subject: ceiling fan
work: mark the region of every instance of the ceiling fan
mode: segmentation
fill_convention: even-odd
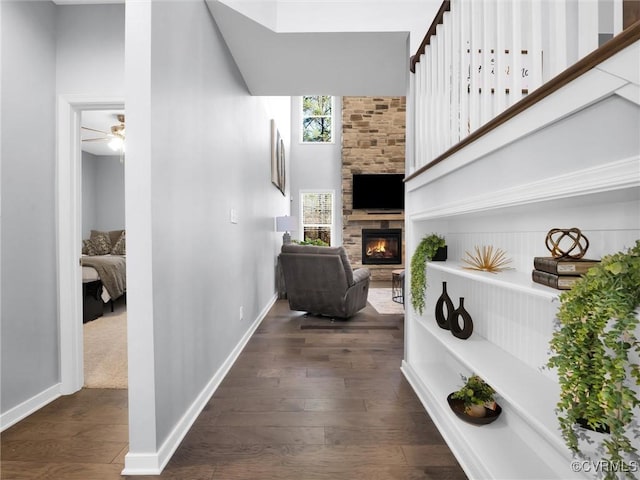
[[[81,129],[99,134],[101,136],[90,138],[83,138],[82,142],[108,142],[108,146],[114,151],[124,152],[125,132],[125,118],[124,114],[117,114],[116,117],[119,123],[111,126],[109,132],[93,128],[82,126]]]

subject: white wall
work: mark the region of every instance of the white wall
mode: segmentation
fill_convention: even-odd
[[[341,172],[342,162],[341,158],[342,126],[342,106],[341,97],[334,97],[334,142],[330,144],[303,144],[300,139],[301,111],[301,97],[292,97],[291,106],[291,156],[293,160],[291,168],[291,215],[296,216],[301,222],[300,201],[300,192],[304,190],[334,190],[334,223],[333,242],[336,246],[342,244],[342,183]],[[297,239],[302,239],[302,231],[291,232],[292,238]],[[322,94],[313,92],[309,94]]]
[[[83,151],[82,160],[82,238],[88,238],[91,229],[106,231],[125,228],[125,211],[124,164],[120,162],[119,156],[97,156]]]
[[[96,173],[97,165],[95,160],[96,156],[83,151],[82,156],[82,237],[84,239],[89,238],[91,229],[97,229],[96,224]]]
[[[209,12],[203,2],[127,2],[127,159],[125,163],[127,184],[128,313],[137,319],[129,329],[130,379],[130,451],[126,459],[125,472],[150,466],[155,452],[168,452],[195,409],[237,345],[275,297],[275,260],[281,241],[274,229],[274,217],[288,211],[289,200],[270,183],[270,119],[288,106],[288,99],[264,99],[250,96]],[[284,137],[289,138],[289,114],[275,118]],[[238,212],[238,223],[229,222],[232,208]]]
[[[55,239],[55,137],[55,8],[51,2],[4,2],[0,3],[2,23],[0,30],[2,50],[1,84],[2,140],[1,148],[2,166],[2,206],[1,271],[2,281],[0,402],[3,414],[56,384],[59,378]]]
[[[87,93],[114,96],[124,96],[124,4],[113,5],[76,5],[60,6],[56,7],[57,19],[57,60],[57,94],[82,94]]]
[[[60,377],[59,362],[59,322],[57,317],[56,214],[55,140],[56,94],[71,94],[122,95],[124,74],[124,5],[66,6],[57,8],[51,1],[4,1],[0,3],[2,27],[2,126],[2,315],[1,336],[2,340],[1,403],[3,424],[8,412],[22,409],[26,405],[36,407],[54,397]]]

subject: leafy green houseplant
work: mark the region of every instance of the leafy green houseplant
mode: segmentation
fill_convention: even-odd
[[[561,431],[568,447],[579,456],[585,456],[580,447],[580,440],[587,437],[586,432],[577,424],[585,424],[592,430],[609,430],[601,438],[598,451],[602,459],[621,466],[619,470],[633,476],[628,463],[639,459],[631,438],[640,434],[636,419],[640,402],[638,391],[640,380],[638,328],[638,308],[640,304],[640,239],[633,248],[603,258],[600,264],[590,269],[571,289],[561,294],[556,326],[550,343],[551,355],[546,366],[556,368],[561,391],[557,411]],[[605,478],[617,478],[617,472],[605,472]]]
[[[465,411],[468,415],[480,417],[485,415],[485,406],[491,407],[494,402],[495,390],[476,374],[468,378],[462,377],[466,384],[457,391],[452,394],[451,398],[464,401]]]
[[[424,237],[418,245],[412,256],[411,263],[411,300],[413,308],[421,315],[425,307],[426,278],[426,262],[432,260],[438,250],[446,245],[444,237],[438,235],[434,233]]]
[[[302,240],[294,240],[291,242],[301,245],[323,246],[329,246],[329,244],[321,239],[317,238],[318,239]]]

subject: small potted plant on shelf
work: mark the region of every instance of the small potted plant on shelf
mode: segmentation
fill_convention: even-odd
[[[637,439],[640,432],[637,421],[637,410],[639,406],[640,366],[638,360],[640,345],[638,334],[640,295],[640,239],[627,251],[605,256],[599,264],[591,268],[571,289],[561,294],[555,329],[550,343],[551,355],[546,367],[556,368],[560,387],[560,398],[556,409],[562,435],[566,444],[576,455],[585,457],[586,444],[580,444],[580,439],[597,439],[599,459],[629,472],[631,462],[638,462]],[[593,431],[606,432],[601,436],[590,436],[581,426]],[[607,471],[604,478],[617,478],[616,473]]]
[[[414,251],[411,261],[411,299],[413,308],[420,314],[422,314],[425,304],[426,278],[426,261],[437,260],[443,261],[447,259],[445,238],[434,233],[423,238]]]
[[[450,396],[453,399],[461,400],[464,405],[464,413],[472,417],[484,417],[487,413],[487,408],[494,411],[496,407],[494,396],[496,391],[476,374],[468,378],[462,377],[466,384]]]

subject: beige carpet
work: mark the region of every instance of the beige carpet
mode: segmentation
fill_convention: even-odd
[[[392,288],[369,288],[368,301],[375,310],[380,314],[404,314],[404,310],[403,305],[392,300]]]
[[[127,357],[127,317],[126,310],[117,311],[112,313],[106,311],[104,316],[83,325],[84,335],[84,376],[86,388],[128,388]]]

